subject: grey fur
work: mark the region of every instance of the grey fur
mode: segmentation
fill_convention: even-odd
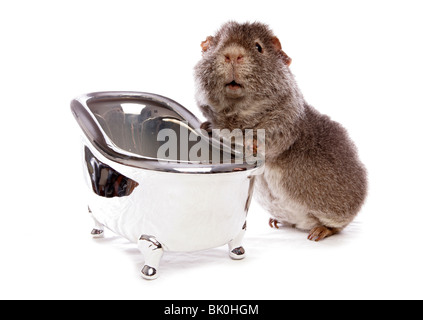
[[[268,26],[260,23],[245,23],[227,22],[213,37],[209,37],[201,61],[195,66],[195,76],[197,88],[196,98],[200,108],[215,129],[266,129],[266,166],[264,174],[257,179],[258,201],[279,221],[294,225],[301,229],[309,230],[321,226],[329,228],[335,232],[341,230],[351,222],[357,214],[366,198],[367,190],[366,170],[358,158],[356,149],[344,128],[306,103],[289,68],[284,59],[285,53],[275,45],[275,36]],[[230,90],[227,85],[232,79],[240,84],[242,89]],[[257,44],[264,50],[260,53]]]

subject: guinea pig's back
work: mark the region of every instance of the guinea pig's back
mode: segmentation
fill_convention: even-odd
[[[284,187],[290,196],[307,205],[312,211],[331,212],[345,216],[357,214],[363,203],[367,192],[367,184],[366,171],[359,159],[355,145],[349,137],[347,131],[338,123],[331,120],[328,116],[320,114],[317,110],[307,105],[305,111],[300,134],[296,142],[277,159],[284,171],[283,183]]]

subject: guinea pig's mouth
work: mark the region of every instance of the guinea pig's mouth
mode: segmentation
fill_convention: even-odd
[[[234,79],[233,81],[230,81],[232,82],[226,84],[225,86],[231,90],[235,90],[243,88],[243,86],[235,81]]]

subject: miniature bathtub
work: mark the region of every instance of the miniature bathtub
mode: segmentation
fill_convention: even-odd
[[[71,109],[82,131],[82,146],[84,175],[89,189],[88,210],[91,214],[95,224],[91,234],[95,237],[103,237],[105,227],[137,244],[139,249],[144,256],[145,264],[141,271],[142,276],[147,279],[155,279],[158,275],[158,269],[161,258],[165,251],[196,251],[217,247],[228,244],[230,257],[234,259],[242,259],[245,254],[242,242],[246,228],[246,219],[253,190],[255,176],[263,163],[259,161],[252,164],[244,163],[214,163],[194,162],[187,160],[179,149],[173,160],[170,156],[165,161],[157,156],[166,141],[159,141],[159,133],[163,129],[170,129],[177,133],[178,143],[188,138],[178,129],[185,128],[190,133],[196,133],[195,129],[200,127],[200,122],[193,114],[177,103],[165,97],[153,94],[136,92],[101,92],[84,95],[72,101]],[[194,142],[190,141],[189,149]]]

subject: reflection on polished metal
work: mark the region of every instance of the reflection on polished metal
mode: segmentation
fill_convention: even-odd
[[[154,268],[147,265],[144,265],[141,272],[142,272],[143,279],[144,278],[148,280],[152,280],[156,278],[157,276],[157,270]]]
[[[108,198],[117,197],[129,196],[138,185],[139,184],[114,170],[97,159],[87,147],[84,148],[86,164],[91,180],[93,190],[97,195]]]
[[[152,236],[146,235],[142,235],[139,240],[142,240],[150,242],[151,244],[155,246],[156,249],[161,249],[162,247],[160,243]]]
[[[103,92],[88,94],[72,101],[71,109],[82,131],[82,145],[84,174],[89,192],[89,210],[95,222],[93,236],[103,236],[105,227],[137,244],[145,259],[142,276],[147,279],[155,279],[158,275],[160,261],[164,251],[198,251],[228,244],[229,254],[233,259],[242,259],[246,254],[241,244],[246,230],[245,223],[254,183],[253,176],[259,173],[263,163],[196,163],[184,158],[184,152],[179,151],[174,159],[164,162],[157,158],[157,152],[164,142],[158,140],[158,133],[163,129],[171,129],[178,133],[181,126],[186,126],[191,133],[201,126],[199,120],[191,113],[173,100],[153,94],[134,92]],[[179,135],[177,140],[182,141],[187,137]],[[210,148],[216,148],[211,141]]]
[[[115,162],[133,167],[157,171],[191,173],[217,173],[249,170],[260,167],[262,163],[249,164],[245,162],[241,164],[232,163],[208,164],[198,164],[194,166],[185,157],[184,153],[178,152],[177,158],[169,163],[164,163],[157,158],[158,150],[165,142],[157,140],[160,130],[169,129],[178,133],[181,126],[187,125],[190,133],[196,134],[195,129],[200,128],[201,123],[193,114],[176,102],[168,98],[153,94],[136,92],[100,92],[85,95],[73,100],[71,104],[71,109],[77,121],[85,135],[102,155]],[[192,147],[197,141],[188,141],[188,148]],[[184,137],[177,136],[178,141]]]
[[[96,238],[102,237],[103,236],[104,230],[95,229],[95,228],[91,231],[91,235]]]
[[[245,209],[246,214],[248,214],[249,208],[252,200],[254,187],[255,177],[256,176],[250,176],[249,179],[250,179],[249,184],[249,188],[248,197],[246,201],[244,211]]]
[[[245,254],[245,249],[243,247],[239,247],[234,249],[230,252],[230,257],[235,260],[239,260],[244,258]]]

